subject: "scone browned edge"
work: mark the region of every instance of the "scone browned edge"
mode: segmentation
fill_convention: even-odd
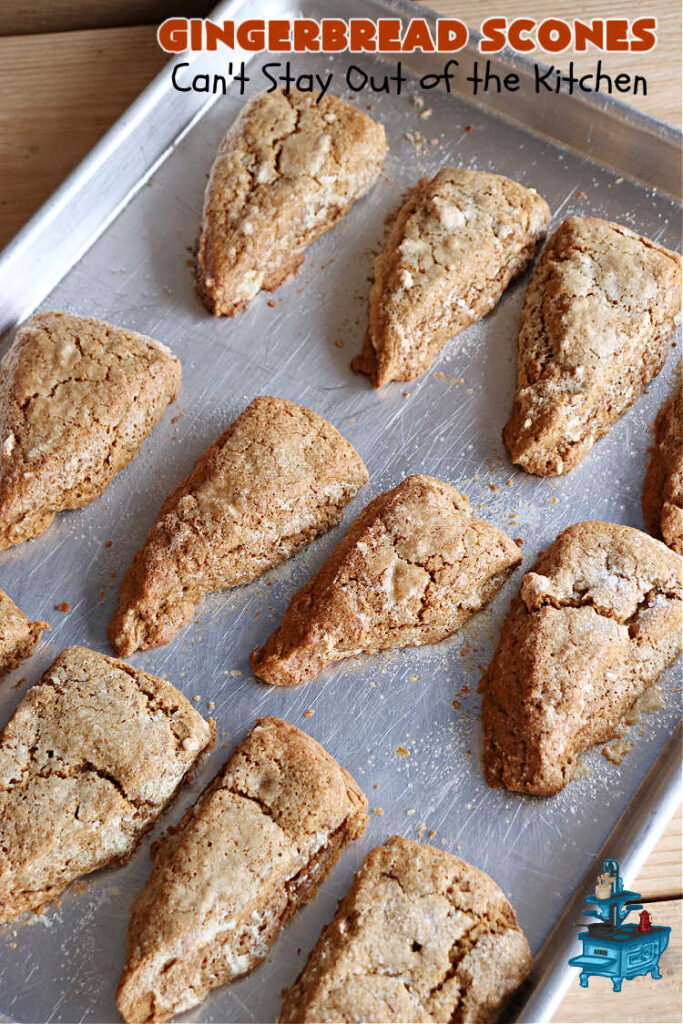
[[[293,89],[288,92],[256,93],[247,103],[220,144],[207,184],[200,231],[195,253],[195,280],[197,293],[208,310],[215,315],[232,316],[242,311],[260,290],[274,291],[296,272],[302,263],[306,247],[342,220],[354,202],[370,190],[381,170],[386,152],[385,128],[348,102],[329,94],[319,97]],[[271,187],[286,176],[284,150],[294,136],[303,136],[299,123],[307,109],[310,118],[315,111],[316,123],[304,125],[310,137],[312,127],[330,140],[334,159],[322,158],[322,176],[336,176],[336,193],[327,196],[316,178],[295,166],[301,158],[295,145],[290,148],[291,180],[301,187],[306,176],[312,184],[308,192],[320,195],[320,205],[314,209],[313,226],[307,226],[305,200],[309,197],[302,192],[295,202],[304,208],[284,211]],[[289,117],[294,112],[293,128],[281,135],[269,121]],[[281,219],[289,235],[282,238],[277,222]],[[294,201],[285,193],[284,205]],[[242,159],[233,167],[237,153]],[[321,207],[328,215],[320,217]]]
[[[184,784],[191,770],[215,743],[214,719],[205,720],[171,683],[88,648],[73,646],[64,649],[24,698],[0,734],[0,763],[4,776],[0,790],[0,924],[9,921],[28,910],[41,908],[56,898],[78,877],[108,865],[125,863]],[[143,749],[127,750],[133,725],[137,726],[133,742],[139,742],[141,722],[146,715],[147,722],[166,719],[186,734],[182,742],[167,750],[163,762],[156,742],[153,769],[145,763]],[[93,701],[84,700],[89,682],[93,693],[104,672],[113,670],[130,681],[142,699],[137,723],[133,715],[126,721],[128,694],[106,692]],[[112,818],[111,805],[94,816],[92,780],[110,788],[114,803],[126,811]],[[69,854],[60,861],[53,844],[53,830],[68,844]],[[61,803],[66,782],[73,788],[69,800],[75,804],[73,820],[67,805]],[[31,824],[30,813],[51,822],[51,828]],[[83,806],[82,833],[77,828],[77,812]],[[30,885],[22,887],[28,865]],[[55,701],[63,714],[54,714]],[[12,796],[19,789],[19,802]]]
[[[649,531],[653,536],[663,539],[666,544],[679,555],[683,555],[683,393],[681,389],[681,366],[674,382],[674,390],[659,410],[654,426],[655,440],[645,479],[642,497],[643,514]]]
[[[384,1024],[394,1021],[447,1021],[488,1022],[496,1016],[506,999],[525,979],[532,965],[529,946],[508,900],[489,876],[446,851],[394,835],[387,843],[372,850],[366,857],[336,915],[323,932],[298,978],[285,996],[278,1023],[333,1021]],[[469,917],[460,936],[446,936],[449,928],[462,915]]]
[[[660,542],[631,527],[598,521],[576,523],[562,531],[524,576],[520,594],[513,599],[492,661],[482,678],[483,764],[488,785],[547,798],[561,791],[573,778],[581,751],[612,739],[623,717],[637,699],[680,654],[682,637],[683,561]],[[573,671],[594,656],[589,678],[580,681],[585,688],[579,700],[571,688]]]
[[[18,666],[20,662],[29,657],[36,645],[43,631],[50,628],[48,623],[41,621],[30,621],[4,591],[0,588],[0,677],[8,673]]]
[[[180,822],[151,848],[155,859],[152,874],[131,912],[126,961],[117,992],[117,1005],[125,1020],[133,1024],[163,1020],[202,1001],[210,989],[250,972],[262,962],[281,931],[300,905],[310,900],[335,865],[343,848],[362,834],[367,824],[367,799],[353,778],[317,741],[290,723],[275,717],[260,718],[245,739],[233,749],[231,757]],[[277,882],[275,893],[262,862],[270,853],[260,843],[245,843],[245,836],[235,830],[234,839],[240,856],[255,869],[254,896],[262,901],[255,911],[262,923],[250,940],[242,935],[241,922],[228,886],[205,912],[199,903],[195,924],[207,930],[207,945],[196,939],[167,963],[155,959],[158,950],[169,950],[169,930],[177,919],[167,897],[173,886],[174,871],[197,878],[194,865],[197,856],[210,865],[212,854],[218,858],[215,868],[202,866],[198,879],[203,899],[206,878],[221,879],[220,842],[207,843],[207,823],[223,832],[221,807],[231,807],[215,800],[222,792],[257,804],[261,814],[279,826],[292,845],[306,847],[312,828],[317,840],[314,851],[293,876],[277,876],[278,862],[271,862],[269,870]],[[220,956],[225,951],[225,963],[241,964],[226,972]],[[329,834],[319,848],[318,829],[323,828]],[[234,917],[232,929],[221,926],[225,916]]]
[[[113,647],[119,656],[167,643],[191,618],[200,600],[214,590],[245,584],[294,555],[313,540],[336,526],[356,492],[368,482],[368,472],[358,452],[328,421],[314,411],[290,401],[269,396],[258,396],[199,458],[192,470],[165,500],[142,548],[135,555],[121,582],[119,604],[107,630]],[[234,531],[243,534],[235,544]]]

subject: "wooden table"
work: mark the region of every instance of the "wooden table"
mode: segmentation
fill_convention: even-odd
[[[30,4],[6,0],[0,14],[0,69],[0,246],[4,245],[164,64],[165,57],[156,45],[154,24],[132,24],[144,17],[157,22],[171,9],[203,15],[211,3],[173,4],[146,0],[104,0],[92,5],[79,0],[35,0]],[[559,1022],[659,1022],[680,1020],[681,995],[681,835],[683,822],[680,811],[667,829],[632,888],[642,893],[657,923],[672,925],[672,943],[662,959],[663,980],[636,979],[614,996],[606,979],[591,979],[589,990],[573,984],[554,1019]],[[618,0],[605,4],[600,0],[547,0],[516,5],[509,0],[431,0],[432,6],[444,15],[457,16],[476,28],[483,17],[497,14],[566,17],[657,15],[661,42],[652,54],[604,57],[605,71],[632,70],[648,77],[649,95],[635,101],[641,109],[680,125],[681,99],[681,12],[678,0],[661,0],[646,7]],[[594,63],[596,54],[577,56],[567,52],[555,63],[559,64],[574,56],[579,66]]]

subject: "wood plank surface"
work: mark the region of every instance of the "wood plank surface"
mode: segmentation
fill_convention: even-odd
[[[0,12],[0,68],[0,247],[5,244],[166,62],[156,45],[156,25],[138,25],[141,17],[161,17],[180,9],[188,14],[203,13],[202,2],[181,4],[171,0],[104,0],[92,5],[79,0],[5,0]],[[609,983],[592,978],[588,990],[573,984],[554,1019],[558,1022],[647,1022],[680,1020],[681,995],[681,834],[683,823],[680,811],[667,829],[633,887],[655,902],[649,906],[656,923],[672,925],[672,942],[662,959],[663,980],[640,979],[625,984],[621,994],[613,994]],[[659,42],[653,54],[606,56],[602,62],[608,74],[623,70],[647,76],[649,95],[633,100],[640,109],[680,126],[681,111],[681,7],[678,0],[663,0],[643,6],[621,0],[612,0],[607,7],[599,0],[546,0],[518,5],[506,0],[431,0],[431,5],[444,15],[459,17],[475,28],[485,16],[576,17],[658,15]],[[597,55],[565,53],[553,62],[562,66],[573,56],[580,69],[594,65]],[[55,31],[83,26],[111,26],[78,31]],[[48,34],[28,35],[48,29]]]

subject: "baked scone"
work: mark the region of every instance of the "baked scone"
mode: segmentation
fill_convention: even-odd
[[[69,647],[59,655],[38,683],[28,692],[0,735],[0,923],[54,900],[75,878],[112,863],[124,861],[176,794],[186,774],[213,740],[213,728],[170,683],[83,647]]]
[[[11,347],[2,359],[0,379],[0,550],[36,536],[45,531],[59,511],[85,506],[101,494],[116,474],[133,459],[145,437],[159,421],[168,403],[177,396],[182,367],[165,346],[143,335],[97,320],[56,312],[42,312],[33,316],[18,329]]]
[[[341,520],[345,506],[368,480],[368,473],[359,455],[328,421],[306,408],[281,399],[262,396],[255,399],[240,416],[197,461],[192,471],[165,501],[143,547],[139,550],[121,583],[120,604],[110,623],[109,634],[116,653],[127,656],[137,649],[168,643],[178,630],[191,619],[195,606],[210,592],[248,582],[289,558]]]
[[[370,294],[368,329],[361,354],[352,361],[352,369],[370,375],[376,388],[392,381],[409,381],[424,372],[447,341],[495,307],[511,280],[524,270],[546,233],[551,215],[546,201],[534,191],[502,176],[466,168],[444,167],[432,180],[421,179],[400,208],[380,256],[376,258],[374,281]]]
[[[326,927],[302,972],[285,997],[279,1024],[331,1021],[388,1024],[392,1022],[458,1022],[462,1024],[485,1024],[495,1018],[510,994],[524,981],[532,965],[529,947],[508,899],[490,877],[448,852],[395,835],[368,854],[331,923]]]
[[[663,539],[666,544],[679,555],[683,555],[683,396],[679,377],[673,392],[660,409],[655,422],[655,442],[645,479],[642,501],[644,515],[648,530],[655,536]]]
[[[196,255],[196,281],[198,294],[212,314],[232,316],[243,310],[261,288],[272,292],[294,274],[303,261],[305,248],[342,219],[353,204],[371,188],[381,171],[386,151],[384,128],[349,103],[328,94],[319,98],[293,88],[288,95],[281,91],[254,94],[222,140],[206,186],[202,221]]]
[[[309,680],[330,663],[355,655],[402,647],[437,643],[455,632],[490,601],[522,558],[516,544],[491,524],[473,517],[467,498],[442,481],[417,474],[374,499],[359,516],[318,573],[294,595],[278,629],[251,656],[252,670],[264,681],[279,685],[293,685]]]
[[[0,678],[18,666],[21,661],[30,656],[43,631],[50,628],[47,622],[29,620],[4,591],[0,588]]]
[[[261,962],[298,906],[310,899],[336,862],[344,845],[363,834],[366,822],[366,798],[349,774],[314,740],[289,723],[276,718],[263,718],[232,754],[229,761],[177,827],[155,845],[153,870],[146,886],[133,907],[129,929],[126,962],[117,993],[117,1006],[129,1024],[163,1021],[203,1001],[209,990],[250,972]]]
[[[529,473],[545,476],[565,474],[580,462],[596,441],[603,437],[664,365],[681,303],[681,257],[625,227],[596,218],[569,217],[554,233],[536,264],[526,295],[520,319],[518,384],[512,414],[502,433],[512,460]]]
[[[483,679],[484,768],[489,785],[544,796],[558,792],[571,781],[582,750],[612,738],[625,712],[680,654],[683,610],[682,559],[659,542],[634,528],[596,521],[579,523],[564,530],[524,577],[520,595],[513,600],[494,658]]]

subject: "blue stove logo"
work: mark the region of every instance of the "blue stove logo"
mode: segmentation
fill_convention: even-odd
[[[592,906],[582,914],[599,919],[597,923],[592,923],[578,936],[583,946],[583,953],[570,959],[568,964],[581,968],[580,985],[586,988],[591,975],[611,978],[614,992],[619,992],[623,981],[648,974],[654,979],[660,979],[659,958],[669,943],[670,927],[652,926],[650,914],[637,902],[642,895],[624,889],[617,861],[606,858],[603,862],[603,873],[598,878],[594,894],[587,895],[586,903]],[[639,923],[624,923],[629,914],[635,911],[641,911]]]

